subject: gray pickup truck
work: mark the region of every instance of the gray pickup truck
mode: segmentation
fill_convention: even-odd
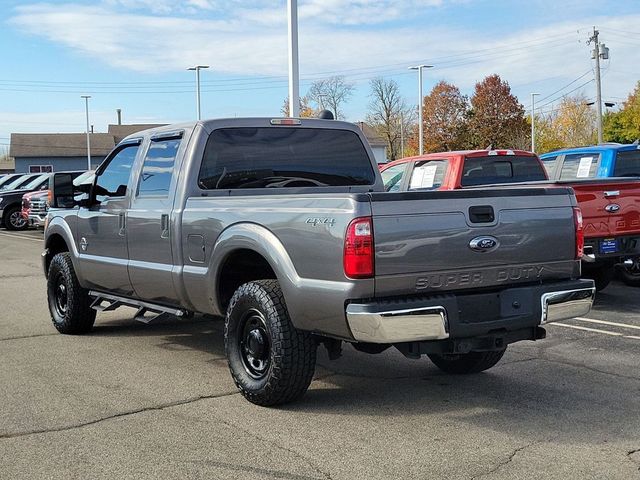
[[[51,317],[61,333],[78,334],[91,331],[97,312],[125,305],[139,308],[135,318],[147,322],[166,314],[185,317],[195,313],[225,316],[225,350],[233,379],[247,400],[265,406],[295,400],[307,390],[314,372],[317,346],[323,343],[332,359],[339,356],[344,341],[363,353],[379,353],[392,345],[410,359],[426,354],[442,370],[453,373],[476,373],[496,365],[511,342],[545,338],[544,324],[588,313],[595,293],[592,280],[580,280],[581,225],[574,195],[568,188],[513,188],[436,192],[386,193],[367,140],[354,124],[320,119],[254,119],[213,120],[168,126],[137,133],[123,140],[98,168],[92,185],[75,187],[69,174],[55,174],[52,187],[52,206],[47,219],[43,259]]]

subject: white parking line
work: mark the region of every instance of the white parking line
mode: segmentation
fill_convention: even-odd
[[[616,332],[585,327],[577,326],[556,322],[548,324],[554,326],[560,326],[580,330],[604,334],[614,336],[623,336],[623,334]]]
[[[575,320],[599,324],[625,328],[640,330],[640,326],[622,323],[613,322],[595,319],[586,318],[582,317],[576,317]]]
[[[29,236],[17,234],[9,234],[2,232],[0,232],[0,236],[4,236],[6,237],[15,239],[16,238],[20,238],[41,243],[43,242],[43,239],[36,238]]]

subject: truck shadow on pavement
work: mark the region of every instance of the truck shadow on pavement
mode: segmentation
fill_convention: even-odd
[[[307,394],[300,401],[278,408],[292,412],[337,415],[360,415],[370,417],[402,416],[402,421],[415,417],[439,417],[510,434],[580,443],[588,442],[601,443],[608,440],[640,442],[640,415],[624,416],[618,412],[636,412],[640,410],[640,378],[596,370],[587,366],[547,356],[543,340],[537,349],[522,351],[512,347],[498,365],[489,371],[474,375],[448,375],[441,372],[425,357],[419,360],[408,360],[392,348],[379,355],[369,355],[355,351],[350,345],[344,345],[342,358],[330,362],[323,348],[319,347],[316,375]],[[145,325],[128,320],[113,321],[96,325],[93,336],[132,336],[157,337],[157,348],[185,353],[191,350],[199,350],[211,355],[210,363],[227,370],[224,354],[222,319],[196,317],[188,320],[166,320],[157,324]]]

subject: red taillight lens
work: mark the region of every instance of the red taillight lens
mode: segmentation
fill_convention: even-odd
[[[351,221],[347,229],[345,239],[343,260],[345,275],[351,278],[371,278],[374,274],[374,244],[372,218],[368,217],[360,217]]]
[[[575,249],[576,259],[581,259],[584,253],[584,238],[583,219],[581,209],[577,207],[573,207],[574,217],[575,232],[576,242],[576,247]]]

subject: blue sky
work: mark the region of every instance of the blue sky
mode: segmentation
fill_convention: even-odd
[[[0,149],[12,132],[51,132],[84,131],[84,105],[80,95],[91,94],[91,119],[97,131],[106,131],[107,123],[115,123],[115,108],[122,108],[125,123],[188,121],[195,116],[194,76],[185,68],[193,64],[210,64],[211,69],[202,73],[202,108],[204,117],[277,116],[287,93],[286,0],[241,1],[237,0],[107,0],[51,2],[1,0],[2,26],[0,30],[0,52],[3,64],[0,80]],[[551,110],[563,94],[575,90],[594,98],[593,73],[589,47],[585,43],[594,24],[601,31],[601,41],[609,45],[611,59],[603,63],[603,97],[620,103],[640,78],[640,2],[636,0],[512,0],[299,0],[301,92],[305,93],[311,80],[341,73],[356,85],[356,93],[344,109],[348,119],[357,122],[366,116],[370,78],[380,75],[397,80],[408,102],[417,102],[417,78],[406,66],[417,63],[432,63],[436,67],[425,72],[425,93],[441,78],[456,84],[469,95],[475,83],[488,74],[499,73],[528,108],[530,92],[539,92],[542,111]]]

